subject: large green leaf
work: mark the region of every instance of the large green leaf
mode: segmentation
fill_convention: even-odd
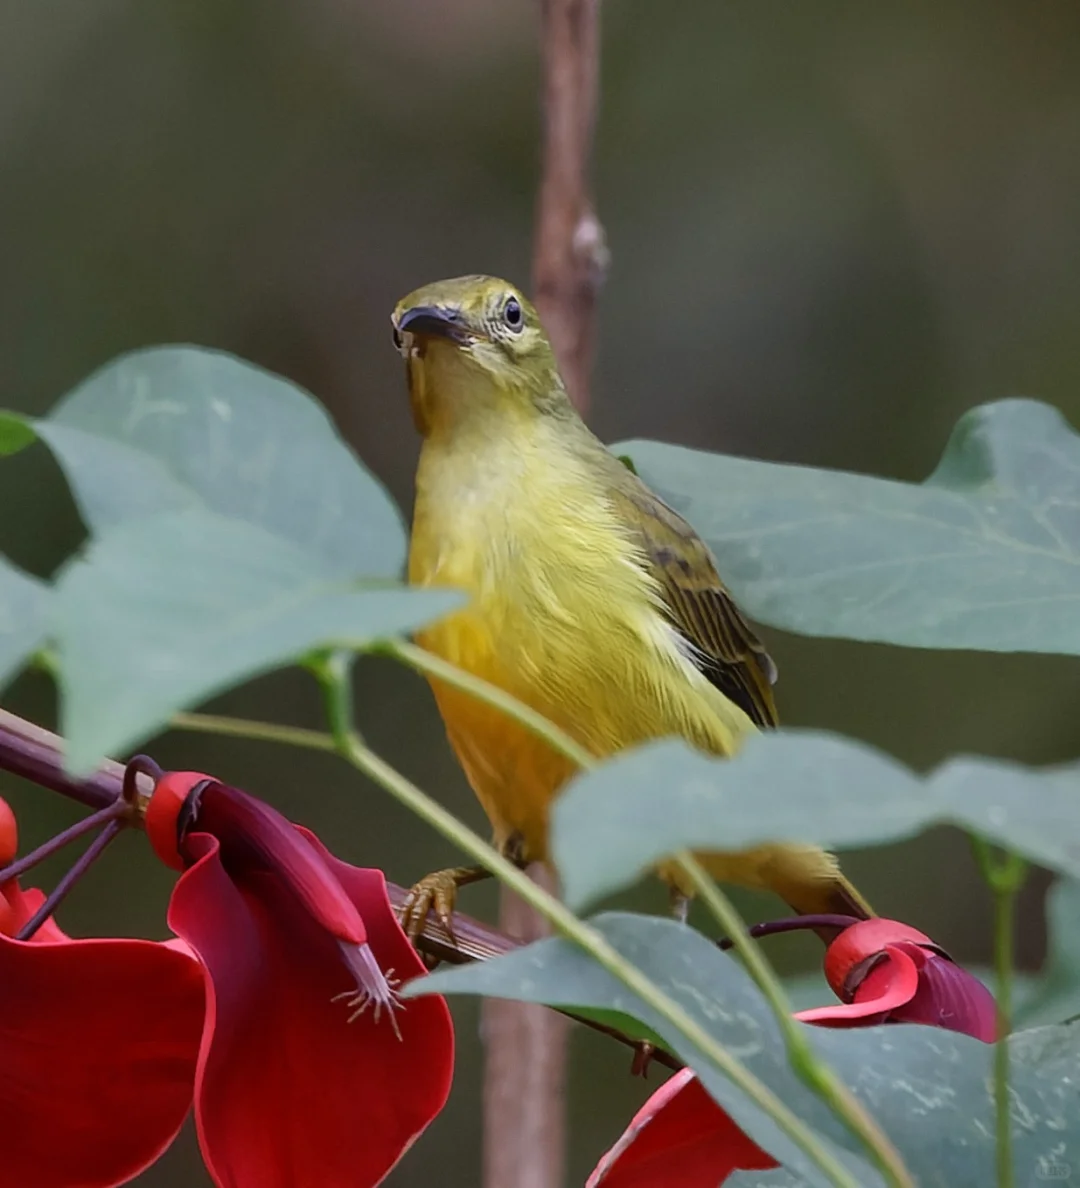
[[[812,1042],[883,1126],[922,1188],[982,1188],[994,1182],[994,1122],[990,1087],[993,1049],[969,1037],[933,1028],[910,1025],[836,1031],[806,1027]],[[591,921],[617,950],[678,1001],[707,1031],[736,1054],[798,1115],[830,1141],[856,1151],[855,1142],[787,1067],[775,1022],[741,968],[696,931],[666,920],[610,912]],[[411,985],[408,993],[480,994],[578,1009],[615,1008],[648,1024],[699,1073],[707,1090],[751,1136],[798,1177],[794,1180],[746,1179],[744,1184],[818,1184],[820,1179],[785,1138],[720,1075],[707,1069],[698,1051],[685,1043],[650,1009],[573,945],[561,940],[545,940],[486,963],[438,972]],[[1075,1072],[1080,1055],[1080,1027],[1055,1027],[1013,1036],[1011,1086],[1014,1153],[1018,1185],[1039,1183],[1040,1172],[1068,1164],[1080,1168],[1080,1095],[1075,1092]],[[857,1175],[860,1185],[880,1184],[877,1174],[864,1167]]]
[[[60,664],[63,731],[68,741],[67,763],[77,772],[90,768],[103,753],[122,750],[167,722],[172,713],[254,675],[299,660],[315,648],[333,645],[361,647],[386,636],[408,631],[445,612],[461,599],[457,592],[410,589],[386,581],[376,584],[341,576],[339,568],[254,525],[198,509],[124,521],[92,541],[85,555],[69,564],[58,578],[53,620]]]
[[[84,520],[94,534],[130,518],[200,507],[257,525],[319,557],[346,575],[398,576],[405,556],[405,536],[400,514],[380,483],[361,465],[317,402],[295,384],[227,354],[194,347],[159,347],[130,353],[109,363],[66,396],[47,418],[33,422],[33,427],[55,453],[68,478]]]
[[[841,472],[765,463],[637,440],[613,448],[631,456],[640,475],[695,526],[714,550],[722,574],[749,615],[765,623],[804,634],[886,642],[910,646],[1080,654],[1080,438],[1054,408],[1033,401],[1009,400],[974,408],[957,424],[938,468],[922,486]]]
[[[0,556],[0,690],[44,641],[46,626],[45,618],[50,592],[47,586],[14,566],[4,558]]]
[[[552,815],[552,850],[568,903],[577,908],[632,881],[661,858],[678,850],[737,850],[770,841],[800,840],[835,848],[867,846],[909,838],[935,824],[952,824],[980,833],[1049,868],[1080,878],[1080,764],[1038,770],[988,759],[954,759],[924,778],[868,745],[816,731],[782,730],[754,735],[731,760],[709,757],[679,740],[664,740],[624,754],[575,779],[557,801]]]
[[[683,1006],[703,1028],[741,1058],[792,1109],[822,1133],[823,1142],[851,1166],[860,1185],[872,1188],[882,1181],[844,1147],[849,1141],[818,1100],[802,1087],[788,1069],[782,1039],[766,1004],[738,963],[693,930],[666,920],[624,913],[607,913],[590,921],[620,953],[644,971]],[[814,1185],[828,1183],[785,1134],[722,1075],[708,1068],[697,1049],[680,1042],[670,1026],[576,947],[556,939],[514,951],[507,956],[452,970],[441,970],[408,986],[405,993],[471,993],[534,1002],[586,1011],[607,1011],[612,1025],[621,1026],[620,1015],[635,1019],[660,1036],[669,1048],[700,1071],[707,1090],[759,1144]]]

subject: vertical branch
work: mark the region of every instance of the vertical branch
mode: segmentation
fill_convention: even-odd
[[[580,412],[587,406],[595,326],[596,298],[609,260],[602,227],[594,211],[589,188],[589,168],[599,83],[599,0],[542,0],[543,139],[542,171],[534,239],[533,286],[536,305],[550,337],[569,393]]]
[[[588,177],[598,89],[600,0],[541,0],[542,112],[542,170],[534,239],[533,288],[536,305],[550,338],[570,397],[580,412],[587,407],[595,328],[596,300],[608,259],[601,226],[593,209]],[[484,1183],[487,1188],[561,1188],[565,1181],[565,1081],[567,1050],[567,1020],[538,1006],[490,999],[483,1005],[486,1054],[484,1098]],[[545,923],[515,895],[503,889],[500,916],[500,929],[525,941],[547,934]],[[550,871],[535,866],[529,874],[550,891],[554,887]]]
[[[566,1143],[565,1090],[568,1020],[538,1005],[493,999],[483,1002],[483,1031],[486,1055],[483,1105],[484,1127],[484,1188],[561,1188],[565,1181],[565,1153]],[[514,893],[502,888],[499,929],[527,943],[551,932],[545,921]],[[550,891],[555,883],[545,867],[533,866],[529,876]]]

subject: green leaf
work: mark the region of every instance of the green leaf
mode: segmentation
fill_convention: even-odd
[[[46,612],[51,593],[45,584],[17,568],[0,556],[0,690],[45,640],[46,630]]]
[[[788,1068],[780,1033],[763,999],[739,965],[694,930],[670,921],[625,913],[606,913],[590,921],[624,957],[634,963],[676,1000],[714,1037],[740,1057],[788,1106],[822,1134],[822,1141],[853,1170],[859,1183],[867,1188],[882,1184],[879,1176],[844,1148],[846,1136],[822,1104],[800,1084]],[[452,970],[441,970],[406,987],[405,994],[440,993],[478,994],[541,1003],[583,1011],[605,1010],[636,1019],[660,1036],[667,1047],[697,1069],[707,1090],[755,1141],[814,1185],[829,1183],[774,1122],[728,1081],[704,1062],[698,1049],[681,1042],[669,1025],[579,949],[560,939],[530,945],[502,957]],[[626,1027],[617,1017],[612,1025]]]
[[[17,413],[0,410],[0,457],[17,453],[35,441],[36,435],[32,426],[25,417]]]
[[[994,1126],[991,1094],[993,1049],[967,1036],[923,1026],[906,1025],[845,1030],[806,1027],[811,1042],[887,1131],[921,1188],[977,1188],[994,1183]],[[760,995],[738,965],[692,929],[665,920],[608,912],[591,921],[616,948],[676,1000],[718,1040],[730,1049],[800,1117],[830,1141],[856,1151],[855,1141],[787,1067],[777,1028]],[[436,973],[413,983],[405,993],[480,994],[578,1009],[613,1006],[653,1027],[680,1056],[700,1072],[704,1086],[745,1131],[800,1179],[746,1179],[744,1184],[816,1184],[822,1181],[764,1116],[737,1093],[725,1078],[706,1069],[699,1052],[678,1039],[669,1026],[580,950],[563,940],[545,940],[491,961]],[[1080,1165],[1080,1095],[1075,1092],[1075,1072],[1080,1056],[1080,1027],[1055,1027],[1021,1033],[1010,1040],[1013,1137],[1018,1185],[1033,1183],[1064,1164]],[[857,1175],[862,1185],[880,1184],[877,1174],[864,1167]]]
[[[254,525],[194,508],[187,511],[125,521],[91,542],[85,556],[68,564],[58,578],[53,619],[60,663],[63,732],[68,740],[67,762],[74,771],[86,771],[105,753],[122,750],[165,724],[173,713],[252,676],[299,660],[315,648],[330,646],[365,647],[378,639],[414,629],[460,602],[457,592],[411,589],[388,582],[373,584],[342,577],[339,568]]]
[[[724,1188],[805,1188],[806,1182],[781,1168],[767,1171],[736,1172],[724,1181]]]
[[[1029,400],[1009,400],[974,408],[957,424],[939,466],[925,483],[916,485],[842,472],[764,463],[638,440],[612,448],[630,453],[643,479],[694,525],[715,552],[720,572],[750,617],[796,633],[925,647],[1080,654],[1080,438],[1054,408]]]
[[[910,1025],[842,1030],[806,1027],[808,1038],[885,1129],[922,1188],[979,1188],[994,1182],[993,1106],[991,1096],[993,1048],[956,1032]],[[609,911],[590,922],[624,955],[675,999],[812,1128],[836,1144],[861,1152],[857,1144],[789,1069],[777,1028],[762,998],[740,967],[696,931],[670,921]],[[646,1022],[699,1074],[709,1093],[750,1136],[807,1185],[821,1182],[801,1155],[792,1157],[790,1143],[718,1073],[709,1072],[697,1050],[682,1042],[655,1013],[568,941],[540,941],[501,958],[435,973],[410,985],[406,993],[481,994],[575,1009],[608,1005]],[[1080,1166],[1080,1094],[1075,1092],[1075,1070],[1080,1060],[1080,1025],[1027,1031],[1012,1037],[1011,1112],[1018,1186],[1039,1181],[1041,1171],[1068,1163]],[[858,1174],[859,1184],[880,1184],[877,1174],[864,1167]]]
[[[1030,992],[1016,996],[1015,1023],[1016,1027],[1032,1027],[1080,1016],[1080,882],[1062,879],[1051,890],[1047,899],[1048,935],[1048,955],[1043,974]],[[1021,974],[1022,985],[1029,980]]]
[[[665,740],[623,754],[572,781],[555,803],[552,818],[552,851],[568,905],[576,909],[633,881],[660,859],[680,849],[737,850],[771,841],[799,840],[834,848],[869,846],[908,838],[934,825],[949,824],[975,831],[1046,867],[1080,878],[1080,764],[1038,770],[999,760],[954,759],[924,778],[868,745],[822,732],[779,729],[751,737],[733,759],[709,757],[679,740]]]
[[[405,535],[400,514],[380,483],[361,465],[315,400],[294,384],[230,355],[194,347],[159,347],[130,353],[106,365],[66,396],[47,418],[34,423],[37,431],[55,453],[68,478],[86,525],[96,534],[128,519],[199,507],[254,524],[324,560],[343,574],[391,577],[400,574],[405,555]]]

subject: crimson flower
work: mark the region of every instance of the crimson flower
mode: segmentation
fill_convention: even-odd
[[[799,1019],[821,1025],[845,1027],[893,1022],[919,1023],[964,1033],[991,1044],[997,1035],[996,1004],[987,987],[952,961],[932,940],[912,927],[893,920],[874,918],[860,921],[844,930],[827,949],[824,964],[825,978],[842,1003],[799,1012]]]
[[[437,996],[400,1003],[395,989],[425,970],[391,910],[382,873],[355,868],[334,858],[317,839],[253,797],[198,773],[170,773],[160,778],[147,813],[147,832],[158,856],[180,870],[167,917],[179,940],[165,943],[120,940],[4,942],[0,952],[0,1019],[17,1021],[17,1030],[0,1033],[0,1188],[57,1188],[75,1183],[93,1188],[121,1183],[135,1175],[169,1145],[192,1103],[203,1160],[218,1188],[361,1188],[378,1184],[444,1105],[453,1072],[453,1032],[445,1002]],[[66,1061],[60,1102],[55,1073],[35,1065],[29,1054],[63,1036],[56,1063]],[[64,972],[45,970],[31,983],[32,955],[51,951],[66,957]],[[17,1171],[8,1156],[20,1127],[31,1127]],[[9,1077],[23,1106],[18,1119],[6,1107]],[[31,988],[11,997],[11,976],[28,983]],[[102,1085],[120,1099],[101,1107]],[[98,1150],[113,1155],[111,1163],[90,1158]],[[171,1110],[147,1108],[160,1098]]]
[[[842,1002],[796,1013],[799,1020],[834,1027],[853,1027],[887,1023],[920,1023],[963,1032],[990,1044],[996,1037],[996,1007],[992,995],[982,983],[954,963],[927,936],[900,922],[876,918],[851,924],[828,946],[824,966],[828,982]],[[735,1170],[763,1170],[778,1167],[776,1161],[748,1137],[708,1094],[692,1071],[686,1068],[673,1076],[645,1102],[616,1144],[604,1155],[585,1188],[717,1188]]]
[[[0,1188],[60,1188],[105,1186],[124,1182],[155,1161],[173,1140],[190,1108],[204,1004],[201,973],[194,959],[165,945],[138,939],[70,939],[50,919],[26,942],[11,939],[45,901],[41,891],[21,888],[14,878],[0,885],[0,1159]],[[7,865],[16,854],[15,822],[8,806],[0,799],[0,867]]]

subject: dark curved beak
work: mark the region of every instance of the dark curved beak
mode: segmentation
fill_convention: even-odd
[[[401,316],[397,325],[398,331],[446,338],[459,343],[466,343],[469,339],[469,335],[462,321],[459,310],[451,307],[423,305],[406,310]]]

